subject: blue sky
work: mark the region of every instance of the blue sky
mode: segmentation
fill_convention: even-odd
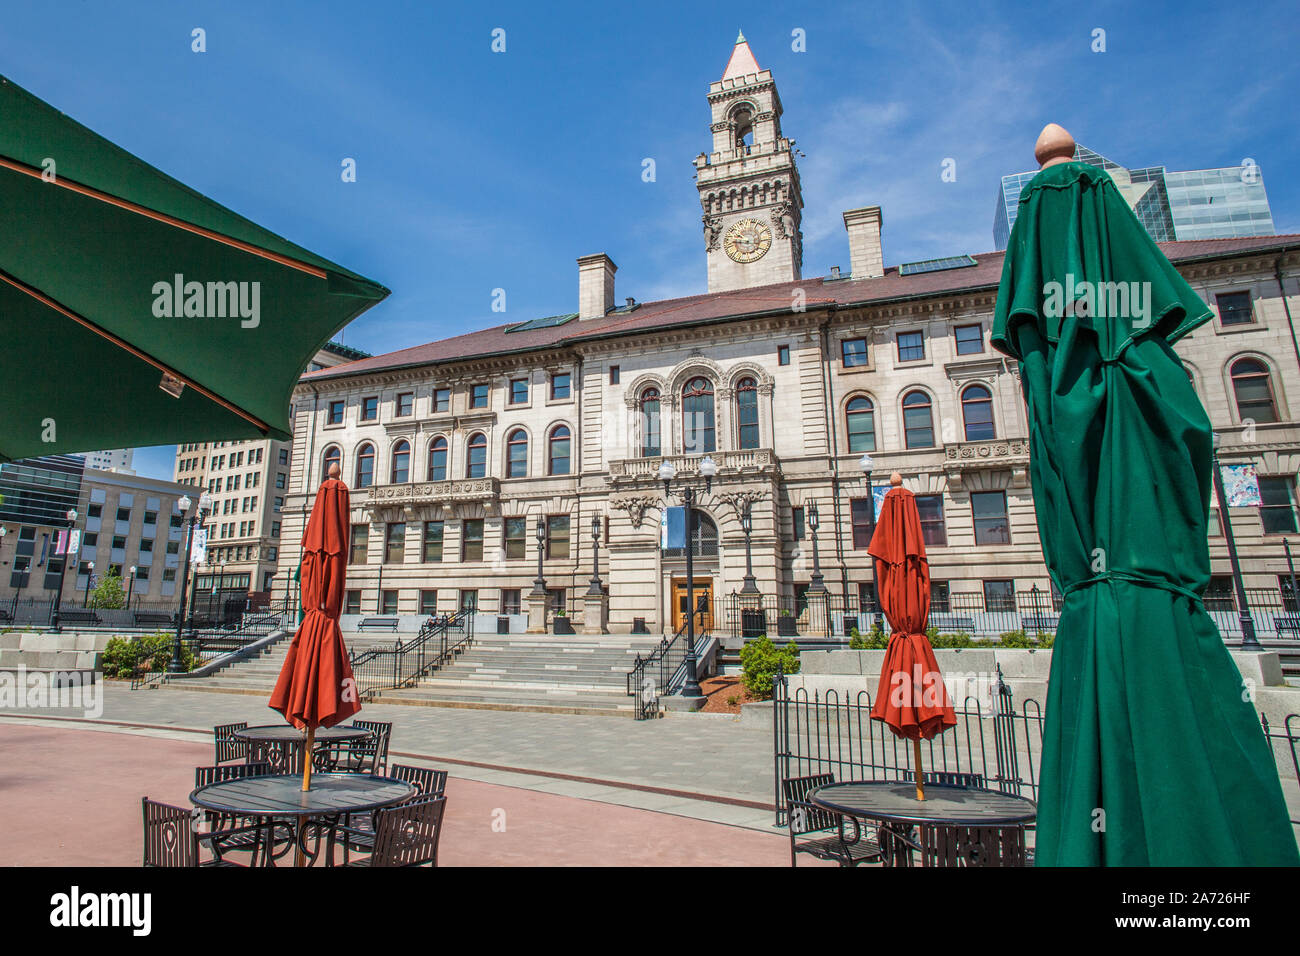
[[[842,210],[881,204],[886,263],[992,250],[992,221],[999,176],[1032,168],[1032,144],[1045,121],[1061,122],[1084,143],[1124,165],[1190,169],[1237,164],[1249,156],[1261,165],[1278,232],[1300,232],[1300,178],[1296,178],[1299,19],[1293,3],[1201,4],[1038,3],[718,4],[311,2],[52,0],[8,7],[0,37],[0,72],[88,126],[200,191],[292,240],[389,286],[394,294],[344,331],[345,343],[378,353],[481,327],[576,309],[577,256],[604,250],[618,263],[617,294],[646,301],[704,291],[705,261],[691,160],[710,144],[707,86],[720,77],[740,28],[763,68],[772,70],[784,105],[783,128],[803,152],[805,276],[849,265]],[[173,448],[137,452],[140,472],[170,478]],[[191,52],[191,29],[206,30],[207,53]],[[357,182],[342,183],[340,163],[357,161]],[[490,310],[495,288],[506,289],[506,314]],[[493,29],[505,29],[506,52],[491,52]],[[806,31],[806,53],[791,50],[794,29]],[[640,177],[645,157],[656,160],[656,181]],[[942,163],[956,161],[956,182],[941,181]],[[1105,53],[1091,51],[1095,29],[1105,30]]]

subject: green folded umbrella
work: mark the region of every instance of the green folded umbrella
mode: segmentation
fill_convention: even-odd
[[[0,76],[0,208],[4,226],[0,252],[0,460],[55,453],[182,442],[289,437],[288,412],[292,387],[311,358],[340,328],[389,293],[385,288],[283,239],[175,181]],[[249,176],[257,174],[255,159],[249,158]]]
[[[1065,596],[1051,667],[1043,745],[1036,855],[1039,865],[1256,865],[1300,863],[1274,762],[1241,677],[1200,598],[1211,577],[1207,541],[1211,456],[1211,424],[1171,344],[1210,318],[1212,313],[1159,251],[1105,172],[1075,161],[1045,167],[1023,192],[1001,279],[992,337],[995,347],[1018,360],[1030,423],[1031,471],[1038,527],[1050,574]]]

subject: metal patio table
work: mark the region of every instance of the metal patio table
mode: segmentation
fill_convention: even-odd
[[[807,801],[827,810],[855,818],[874,821],[896,833],[904,835],[914,826],[987,828],[1024,827],[1036,819],[1037,805],[1027,798],[998,791],[927,783],[924,788],[925,801],[917,801],[915,781],[900,781],[858,781],[829,784],[810,791]]]
[[[249,762],[266,761],[276,773],[296,773],[302,771],[302,755],[306,732],[287,724],[253,726],[234,731],[233,736],[250,742]],[[321,755],[333,744],[367,739],[373,736],[371,731],[350,725],[339,725],[331,728],[317,728],[314,734],[314,744],[321,747],[314,754],[313,769],[326,772],[334,769]]]
[[[321,831],[328,831],[326,865],[332,865],[334,844],[333,831],[341,816],[369,811],[403,802],[417,794],[417,788],[404,780],[367,774],[313,774],[309,791],[302,791],[302,777],[297,773],[247,777],[211,784],[193,791],[189,798],[195,806],[225,814],[259,819],[272,829],[265,859],[268,866],[274,866],[273,828],[278,822],[292,821],[296,845],[302,855],[295,854],[295,866],[301,858],[311,866],[319,855]],[[315,830],[314,844],[308,845],[309,830]]]

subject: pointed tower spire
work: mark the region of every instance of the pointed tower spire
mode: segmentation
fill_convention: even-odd
[[[744,36],[742,31],[738,36],[723,76],[723,80],[733,79],[762,72]]]
[[[737,40],[735,41],[737,45],[747,42],[746,41],[743,34],[743,30],[739,30]]]

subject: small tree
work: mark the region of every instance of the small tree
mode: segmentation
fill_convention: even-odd
[[[114,568],[110,568],[91,592],[91,598],[94,607],[109,609],[119,609],[126,607],[126,598],[122,583],[122,579]]]

